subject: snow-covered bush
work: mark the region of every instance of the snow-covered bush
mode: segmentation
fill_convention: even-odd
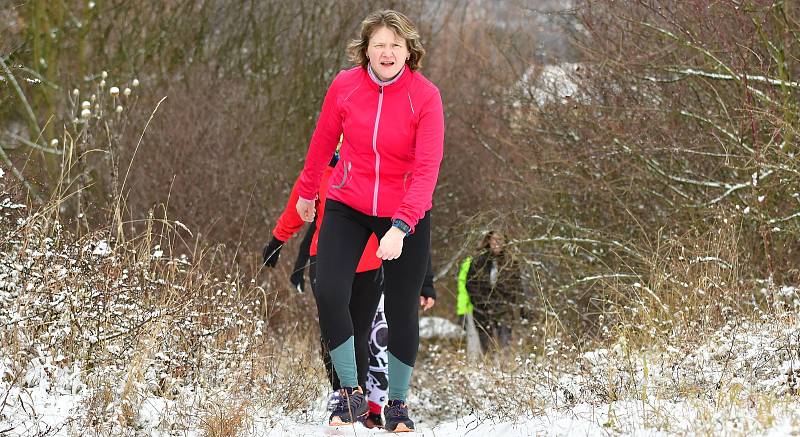
[[[305,401],[319,390],[319,380],[310,363],[317,356],[292,352],[304,349],[308,339],[270,324],[276,297],[266,284],[261,285],[220,269],[210,251],[200,250],[190,256],[173,253],[174,229],[183,226],[173,222],[166,232],[157,233],[151,223],[147,233],[111,239],[108,227],[78,237],[61,226],[54,208],[27,209],[4,187],[0,207],[0,327],[0,406],[0,427],[31,435],[56,426],[73,431],[91,429],[104,434],[125,435],[131,429],[172,432],[203,426],[214,430],[212,416],[222,406],[240,408],[242,417],[250,417],[256,409],[268,409],[292,396],[299,401],[283,406],[282,415],[309,408]],[[27,407],[44,403],[52,407],[44,410]],[[297,349],[283,342],[297,338]]]

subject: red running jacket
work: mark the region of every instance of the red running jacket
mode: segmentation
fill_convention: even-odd
[[[298,179],[295,183],[285,209],[279,218],[272,234],[279,240],[285,242],[301,229],[305,223],[297,212],[296,205],[298,198]],[[317,224],[315,232],[313,236],[309,252],[310,256],[316,256],[318,247],[318,237],[324,214],[325,203],[328,186],[329,177],[333,169],[330,166],[323,170],[319,192],[319,198],[316,205],[317,217]],[[367,243],[356,270],[357,273],[378,269],[381,265],[381,259],[376,256],[379,244],[375,234],[372,234]]]
[[[321,177],[343,133],[343,139],[339,161],[333,172],[328,197],[341,202],[367,215],[401,219],[411,226],[412,233],[417,223],[432,206],[432,196],[437,180],[443,152],[444,130],[444,118],[441,97],[437,88],[419,72],[414,72],[406,65],[400,75],[389,85],[379,86],[362,66],[341,71],[328,89],[297,186],[299,196],[305,199],[314,199]]]

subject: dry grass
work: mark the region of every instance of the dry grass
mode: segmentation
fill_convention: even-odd
[[[208,262],[220,252],[199,249],[195,258],[157,253],[169,253],[169,226],[156,233],[156,226],[147,225],[148,234],[128,236],[123,241],[109,244],[104,230],[76,238],[41,214],[33,213],[20,225],[4,222],[0,278],[7,278],[0,286],[0,321],[9,327],[0,334],[1,359],[10,359],[11,384],[4,384],[4,394],[22,388],[25,373],[45,363],[55,363],[49,385],[58,390],[69,389],[84,399],[76,418],[81,427],[102,434],[151,426],[167,429],[188,429],[200,423],[208,435],[232,435],[246,425],[253,413],[250,401],[231,404],[229,398],[256,399],[260,409],[271,411],[279,404],[281,414],[306,413],[310,399],[319,394],[318,355],[312,351],[307,328],[278,325],[269,318],[277,301],[273,292],[232,272],[219,274],[216,266]],[[154,400],[184,413],[152,423],[148,407]],[[64,386],[70,378],[80,381],[72,388]],[[196,390],[206,393],[198,399]]]
[[[740,256],[739,228],[727,220],[719,220],[714,229],[701,234],[691,232],[684,237],[664,240],[654,237],[655,247],[642,248],[640,258],[644,261],[642,266],[633,270],[640,280],[623,282],[607,283],[604,288],[606,303],[603,313],[609,330],[614,331],[612,336],[622,336],[636,346],[643,345],[668,337],[673,339],[684,338],[688,341],[702,340],[702,335],[720,327],[733,317],[741,317],[759,311],[764,302],[763,298],[752,292],[756,285],[751,281],[745,282]]]
[[[101,251],[99,242],[108,234],[102,230],[79,238],[65,231],[45,214],[15,212],[22,221],[3,220],[3,278],[23,285],[27,293],[14,294],[8,286],[0,286],[2,322],[10,326],[0,337],[4,357],[12,360],[3,382],[6,393],[44,383],[26,381],[26,372],[48,360],[56,362],[49,382],[76,393],[83,399],[71,426],[103,435],[134,429],[165,430],[201,430],[206,435],[248,435],[258,422],[277,423],[288,417],[313,422],[312,411],[324,385],[318,356],[316,330],[303,323],[277,323],[269,317],[282,302],[275,293],[233,272],[219,272],[215,267],[223,252],[218,249],[199,249],[192,256],[154,255],[159,250],[169,254],[174,228],[169,221],[150,220],[146,234],[131,235]],[[587,404],[603,409],[604,428],[621,434],[649,428],[673,434],[719,432],[719,424],[733,423],[745,416],[743,433],[763,431],[784,422],[793,397],[792,374],[784,375],[780,363],[796,356],[795,332],[779,342],[781,330],[797,321],[784,310],[791,302],[774,300],[781,305],[764,305],[773,293],[753,302],[740,299],[748,285],[737,280],[739,269],[736,226],[720,226],[716,233],[666,241],[651,252],[639,285],[605,284],[608,332],[583,346],[607,350],[589,358],[576,348],[562,321],[555,317],[544,323],[517,327],[515,343],[475,363],[468,363],[462,342],[439,340],[423,343],[413,381],[411,402],[413,414],[431,424],[467,416],[476,423],[546,416]],[[679,417],[671,403],[678,402],[688,413]],[[758,341],[740,335],[744,332],[764,333]],[[750,381],[774,381],[765,390]],[[152,408],[170,412],[153,419]],[[83,369],[70,377],[71,365]],[[759,371],[757,363],[774,363]],[[630,401],[639,406],[631,416]]]
[[[127,429],[189,429],[202,422],[209,435],[228,435],[245,425],[250,414],[250,401],[233,405],[226,402],[237,394],[242,399],[258,399],[265,410],[281,404],[283,414],[307,410],[308,392],[314,393],[319,381],[308,369],[320,367],[308,350],[308,330],[301,326],[284,326],[276,315],[286,311],[284,303],[270,281],[260,284],[236,269],[235,248],[205,245],[197,238],[192,244],[184,239],[194,232],[181,223],[151,210],[135,232],[126,217],[125,198],[117,198],[104,226],[94,226],[83,220],[72,221],[72,233],[62,225],[71,212],[84,211],[88,205],[79,199],[85,186],[77,182],[85,168],[73,154],[97,139],[97,131],[115,126],[99,117],[70,126],[65,137],[64,175],[56,194],[47,204],[29,209],[18,208],[10,199],[18,200],[20,191],[8,173],[1,179],[3,202],[0,209],[0,324],[6,327],[0,334],[4,395],[43,384],[52,395],[66,390],[81,397],[81,407],[72,414],[74,426],[104,435]],[[156,419],[151,410],[162,402],[165,410],[179,412]],[[26,381],[26,376],[45,366],[46,378]],[[12,402],[3,409],[14,414],[26,406]],[[105,138],[119,140],[115,133],[108,132]]]
[[[201,419],[201,424],[200,429],[206,437],[231,437],[240,435],[246,428],[251,419],[250,406],[248,402],[242,402],[238,403],[230,403],[223,405],[217,406],[212,413],[209,413]]]

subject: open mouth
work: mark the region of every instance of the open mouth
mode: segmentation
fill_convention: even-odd
[[[381,66],[388,67],[390,67],[394,65],[396,63],[393,61],[381,61]]]

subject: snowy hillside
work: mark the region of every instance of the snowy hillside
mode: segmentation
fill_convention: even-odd
[[[269,327],[269,308],[276,296],[253,283],[241,284],[233,277],[219,278],[183,257],[169,259],[152,238],[116,244],[100,233],[76,240],[45,214],[30,213],[4,192],[0,204],[0,323],[3,327],[0,354],[0,433],[24,436],[74,436],[90,431],[103,435],[242,435],[265,436],[380,435],[384,433],[359,426],[334,429],[324,426],[326,393],[314,335],[283,332]],[[553,339],[541,354],[522,355],[512,350],[468,364],[457,327],[443,318],[426,318],[421,322],[423,342],[409,402],[421,436],[497,435],[510,436],[559,435],[787,434],[800,423],[800,411],[795,400],[800,372],[800,322],[782,307],[796,307],[796,289],[785,287],[777,293],[784,298],[774,314],[753,320],[731,317],[727,324],[698,342],[676,334],[648,347],[635,347],[621,334],[605,347],[582,353]]]

